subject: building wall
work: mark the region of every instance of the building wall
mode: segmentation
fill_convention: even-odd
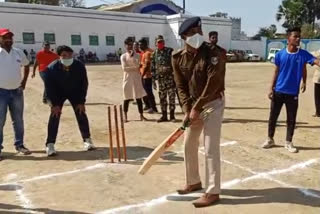
[[[241,38],[241,18],[231,18],[232,24],[232,37],[231,35],[232,40],[240,40]]]
[[[178,15],[171,17],[143,14],[126,13],[118,12],[102,12],[84,9],[66,8],[49,6],[24,4],[4,3],[0,3],[0,26],[8,28],[14,32],[15,36],[15,46],[28,51],[32,49],[38,51],[41,47],[44,40],[44,33],[55,33],[56,45],[70,45],[77,54],[82,47],[86,52],[91,51],[96,52],[99,59],[105,60],[108,53],[113,53],[119,48],[123,48],[123,41],[129,36],[134,36],[137,40],[143,37],[149,37],[151,45],[154,48],[154,38],[158,35],[164,35],[168,46],[176,48],[180,48],[182,43],[177,34],[179,26],[186,16]],[[217,29],[222,32],[221,43],[225,47],[227,47],[231,37],[231,22],[218,20],[212,18],[204,19],[203,25],[205,33],[212,29]],[[31,32],[35,34],[35,44],[23,44],[23,32]],[[71,46],[71,34],[81,35],[82,46]],[[99,46],[89,46],[89,35],[95,35],[99,36]],[[115,46],[107,46],[105,37],[110,35],[115,37]],[[9,22],[4,20],[11,20]]]
[[[162,15],[171,15],[180,13],[182,9],[170,1],[164,0],[143,0],[145,1],[140,1],[127,6],[122,6],[124,7],[118,6],[111,7],[113,6],[107,7],[102,6],[97,10],[112,11],[128,12],[137,13],[149,14]],[[122,5],[126,5],[125,3]]]
[[[42,4],[51,5],[59,5],[59,0],[39,0],[38,3]],[[12,2],[23,3],[27,3],[30,1],[28,0],[5,0],[5,2]]]
[[[264,59],[266,59],[266,48],[267,42],[266,38],[262,38],[261,40],[250,40],[246,41],[236,40],[232,40],[231,45],[231,49],[242,50],[252,50],[254,54],[257,54]]]
[[[208,41],[209,37],[208,35],[210,31],[217,31],[219,35],[219,38],[218,45],[222,47],[227,50],[229,50],[231,46],[231,38],[232,28],[232,24],[229,19],[219,18],[208,18],[206,17],[202,19],[202,29],[206,39]]]

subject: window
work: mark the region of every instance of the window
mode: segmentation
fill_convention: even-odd
[[[109,46],[115,46],[115,37],[113,36],[106,36],[106,45]]]
[[[92,46],[98,46],[99,44],[99,37],[94,35],[90,35],[89,38],[89,45]]]
[[[71,45],[77,46],[75,45],[81,45],[81,35],[71,35]]]
[[[149,37],[142,37],[142,39],[146,40],[149,47],[150,42],[149,44]]]
[[[23,33],[23,44],[35,44],[35,37],[34,33]]]
[[[50,43],[51,44],[55,44],[55,34],[53,33],[44,33],[44,41],[46,41]]]

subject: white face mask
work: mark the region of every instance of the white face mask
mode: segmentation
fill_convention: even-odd
[[[198,49],[203,43],[205,41],[203,36],[197,33],[198,34],[196,34],[191,37],[187,37],[186,42],[187,44],[196,49]]]
[[[73,63],[73,58],[69,59],[60,59],[61,63],[65,66],[68,67],[72,65]]]

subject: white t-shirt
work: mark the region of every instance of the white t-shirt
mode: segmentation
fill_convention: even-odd
[[[0,47],[0,88],[5,89],[11,90],[12,89],[16,89],[20,87],[22,78],[21,71],[21,66],[26,66],[30,63],[23,51],[21,50],[13,47],[9,53],[4,49]]]

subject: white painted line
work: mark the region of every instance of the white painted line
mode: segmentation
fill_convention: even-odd
[[[64,176],[77,173],[94,170],[97,169],[110,167],[110,168],[114,166],[119,166],[122,164],[113,164],[99,163],[92,166],[90,166],[80,169],[69,171],[59,173],[55,173],[46,175],[38,176],[30,178],[8,183],[4,183],[0,184],[0,186],[2,186],[17,183],[24,183],[33,182],[35,181],[47,179],[55,177]],[[122,165],[125,166],[129,166],[127,165]]]
[[[296,171],[298,169],[303,169],[309,166],[320,162],[320,159],[312,159],[302,163],[296,164],[286,169],[276,170],[277,169],[267,172],[265,172],[259,173],[251,177],[247,178],[248,181],[253,179],[260,178],[264,178],[271,175],[277,175],[292,172]]]
[[[228,142],[222,143],[220,146],[222,147],[234,145],[238,143],[237,141],[230,141]]]
[[[296,189],[304,195],[307,196],[316,198],[320,198],[320,195],[314,193],[307,189],[306,189],[286,183],[279,180],[273,178],[272,175],[275,175],[282,174],[295,171],[295,169],[303,169],[313,164],[318,163],[320,162],[320,159],[311,159],[311,160],[291,166],[290,168],[279,170],[275,170],[268,172],[258,173],[250,169],[251,168],[244,167],[238,164],[233,163],[229,161],[223,160],[222,161],[226,163],[237,167],[250,173],[254,175],[252,176],[241,180],[237,179],[236,179],[230,182],[232,184],[247,182],[251,180],[258,179],[266,179],[277,183],[285,187],[295,188]]]
[[[119,166],[122,164],[112,164],[108,165],[104,163],[98,163],[98,164],[80,169],[64,172],[59,173],[55,173],[46,175],[33,177],[34,178],[25,179],[17,181],[5,183],[0,184],[0,186],[9,185],[9,184],[18,183],[26,183],[35,181],[40,180],[48,179],[50,178],[68,175],[77,173],[82,172],[89,171],[101,168],[104,168],[112,166]],[[5,180],[8,181],[14,180],[18,176],[15,174],[9,174],[6,178]],[[233,145],[237,143],[236,141],[231,141],[223,144],[220,146],[226,146]],[[182,151],[175,153],[171,153],[163,155],[163,157],[170,156],[183,153],[183,151]],[[142,157],[144,158],[139,158],[133,161],[137,161],[144,160],[148,157]]]
[[[139,210],[140,209],[146,207],[153,207],[153,206],[167,202],[167,197],[172,195],[170,194],[169,194],[156,199],[150,200],[152,201],[145,202],[138,204],[134,205],[130,205],[112,209],[107,210],[96,213],[99,214],[131,214],[140,213]]]
[[[21,203],[21,206],[26,209],[30,209],[33,208],[33,205],[31,201],[27,198],[22,189],[18,189],[20,190],[16,190],[16,193],[18,197],[18,199]]]
[[[320,200],[320,195],[314,193],[307,189],[305,189],[299,188],[300,193],[301,192],[306,196],[317,198],[319,198]]]
[[[28,209],[33,209],[34,207],[34,205],[33,205],[31,200],[27,197],[23,190],[24,189],[18,189],[16,191],[17,199],[20,203],[20,206],[25,209],[23,211],[24,213],[37,214],[40,212],[33,211]],[[18,187],[18,185],[16,184],[14,185],[17,185],[17,189]]]
[[[244,167],[238,164],[235,164],[229,161],[223,160],[223,162],[233,165],[242,169],[249,172],[255,175],[242,179],[236,179],[222,183],[222,188],[229,188],[236,185],[240,183],[244,183],[252,180],[259,179],[267,179],[275,182],[285,187],[295,188],[302,193],[307,196],[311,197],[320,198],[320,196],[308,190],[297,187],[272,178],[271,175],[287,173],[295,170],[296,169],[302,169],[318,162],[320,162],[320,159],[313,159],[308,161],[294,165],[286,169],[269,171],[271,172],[258,173],[246,167]],[[150,207],[161,204],[167,202],[167,196],[178,196],[175,192],[173,194],[169,194],[150,201],[137,204],[120,207],[99,212],[96,214],[117,214],[142,213],[138,210],[145,207]],[[199,192],[194,194],[188,194],[188,197],[194,195],[198,196]],[[183,197],[182,195],[178,197]]]

